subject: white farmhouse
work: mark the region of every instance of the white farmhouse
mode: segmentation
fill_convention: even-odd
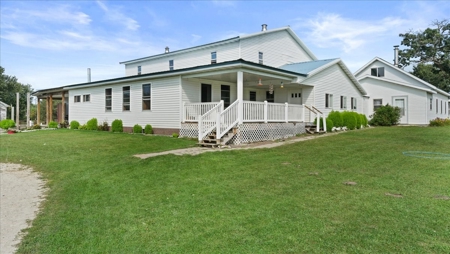
[[[6,104],[5,103],[0,101],[0,121],[8,118],[6,118],[7,116],[7,108],[10,106]]]
[[[448,103],[450,98],[450,94],[418,78],[396,66],[396,63],[392,64],[380,58],[375,57],[354,74],[361,85],[368,93],[367,105],[364,112],[367,116],[371,116],[378,107],[387,104],[401,108],[401,115],[400,124],[424,125],[429,124],[429,121],[436,118],[447,118],[449,115]]]
[[[166,46],[165,53],[123,62],[125,69],[125,77],[64,86],[57,88],[38,91],[33,94],[40,99],[46,98],[51,104],[54,99],[59,99],[68,104],[68,121],[77,120],[82,124],[95,117],[99,122],[106,121],[110,124],[115,119],[121,119],[128,132],[136,124],[143,126],[151,123],[155,133],[171,134],[175,132],[186,137],[196,137],[200,140],[212,138],[223,143],[227,142],[240,143],[281,138],[305,132],[305,123],[312,122],[317,115],[326,115],[332,110],[352,110],[360,113],[364,111],[363,97],[367,93],[340,59],[318,60],[314,55],[289,27],[270,30],[264,24],[261,32],[171,52]],[[66,107],[62,107],[63,115]]]

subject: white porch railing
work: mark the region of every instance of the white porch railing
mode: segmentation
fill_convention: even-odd
[[[305,106],[305,107],[310,115],[310,117],[314,114],[315,114],[316,120],[316,132],[319,132],[320,130],[320,119],[322,116],[323,120],[323,126],[324,132],[328,132],[325,130],[327,129],[326,125],[326,121],[325,116],[322,112],[312,105],[310,106]]]
[[[216,137],[217,139],[221,139],[225,134],[239,122],[238,113],[238,109],[239,101],[237,100],[229,106],[220,114],[220,118],[218,118],[217,123],[217,129],[219,130]]]
[[[198,122],[199,134],[198,139],[199,141],[203,139],[209,133],[215,129],[217,130],[220,128],[220,122],[218,119],[220,119],[220,115],[223,110],[224,106],[224,102],[223,100],[219,102],[219,103],[204,114],[199,116]],[[219,128],[216,129],[216,127],[219,127]]]
[[[267,101],[263,102],[243,101],[243,122],[290,122],[300,122],[304,121],[304,105],[291,104],[285,103],[268,103]]]
[[[207,103],[183,103],[183,117],[182,122],[188,122],[193,121],[191,122],[196,122],[200,119],[198,119],[199,116],[204,114],[209,111],[220,103],[221,102],[209,102]]]

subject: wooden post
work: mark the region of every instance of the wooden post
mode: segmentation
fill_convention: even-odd
[[[27,120],[26,125],[27,127],[31,127],[30,120],[30,94],[28,91],[27,96]]]
[[[49,97],[49,118],[48,125],[50,121],[53,121],[53,99],[51,94]]]
[[[60,123],[64,123],[65,121],[65,112],[66,114],[65,109],[65,92],[62,92],[62,98],[61,102],[62,106],[61,110],[62,120],[61,118]]]
[[[20,94],[18,93],[16,93],[16,127],[18,131],[20,129],[19,116],[20,111],[19,108],[19,104]]]
[[[49,113],[49,100],[50,102],[49,97],[48,95],[46,98],[46,122],[47,126],[49,122],[49,116],[50,118]]]
[[[238,109],[238,123],[241,124],[243,123],[243,73],[242,71],[238,71],[237,74],[237,91]]]
[[[40,99],[41,98],[37,97],[37,115],[36,124],[39,125],[40,125]]]

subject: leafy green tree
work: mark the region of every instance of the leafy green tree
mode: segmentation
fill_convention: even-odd
[[[431,28],[428,28],[423,31],[410,31],[404,34],[398,35],[403,38],[401,44],[405,46],[406,48],[399,51],[399,64],[403,67],[414,65],[412,74],[445,91],[450,91],[450,23],[448,20],[434,21]]]
[[[29,84],[26,85],[18,82],[17,78],[14,76],[10,76],[5,74],[5,69],[0,66],[0,101],[1,101],[16,108],[16,93],[19,93],[19,119],[26,120],[27,100],[27,92],[31,93],[34,91]],[[10,108],[8,110],[8,119],[11,115]]]

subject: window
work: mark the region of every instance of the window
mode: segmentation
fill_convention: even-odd
[[[301,93],[291,93],[291,98],[301,98]]]
[[[347,107],[347,105],[346,96],[340,96],[340,108],[342,109],[346,109]]]
[[[443,112],[443,101],[441,99],[441,115]]]
[[[90,102],[90,95],[88,94],[84,95],[83,96],[83,102]]]
[[[432,111],[432,98],[430,98],[430,111]]]
[[[376,68],[371,68],[371,76],[382,77],[384,77],[384,67],[380,67]]]
[[[151,84],[143,84],[142,87],[142,110],[151,110]]]
[[[211,52],[211,64],[216,64],[217,62],[217,53],[215,52]]]
[[[212,100],[212,88],[210,84],[201,84],[201,102],[211,102]]]
[[[81,101],[81,96],[80,95],[76,95],[75,97],[74,95],[74,103],[82,102]]]
[[[225,101],[224,102],[224,106],[225,108],[229,106],[230,104],[230,86],[226,85],[221,85],[221,100]]]
[[[352,97],[351,98],[351,108],[352,110],[356,110],[357,108],[357,102],[356,98]]]
[[[266,101],[269,102],[273,103],[274,101],[274,92],[270,93],[269,91],[266,91]]]
[[[108,88],[106,89],[105,90],[105,111],[112,111],[112,88]]]
[[[328,108],[332,108],[333,104],[333,95],[331,94],[325,94],[325,107]]]
[[[438,99],[436,99],[436,115],[438,112],[438,105],[439,107],[438,103]]]
[[[375,99],[373,100],[373,104],[374,106],[373,111],[375,111],[382,106],[382,99]]]
[[[127,87],[123,87],[123,111],[130,111],[130,86],[125,86]]]
[[[137,66],[137,74],[140,75],[141,75],[141,66]]]
[[[259,52],[258,54],[259,64],[263,64],[263,52]]]
[[[250,91],[250,101],[256,101],[256,91]]]
[[[169,60],[169,70],[174,70],[174,60]]]

